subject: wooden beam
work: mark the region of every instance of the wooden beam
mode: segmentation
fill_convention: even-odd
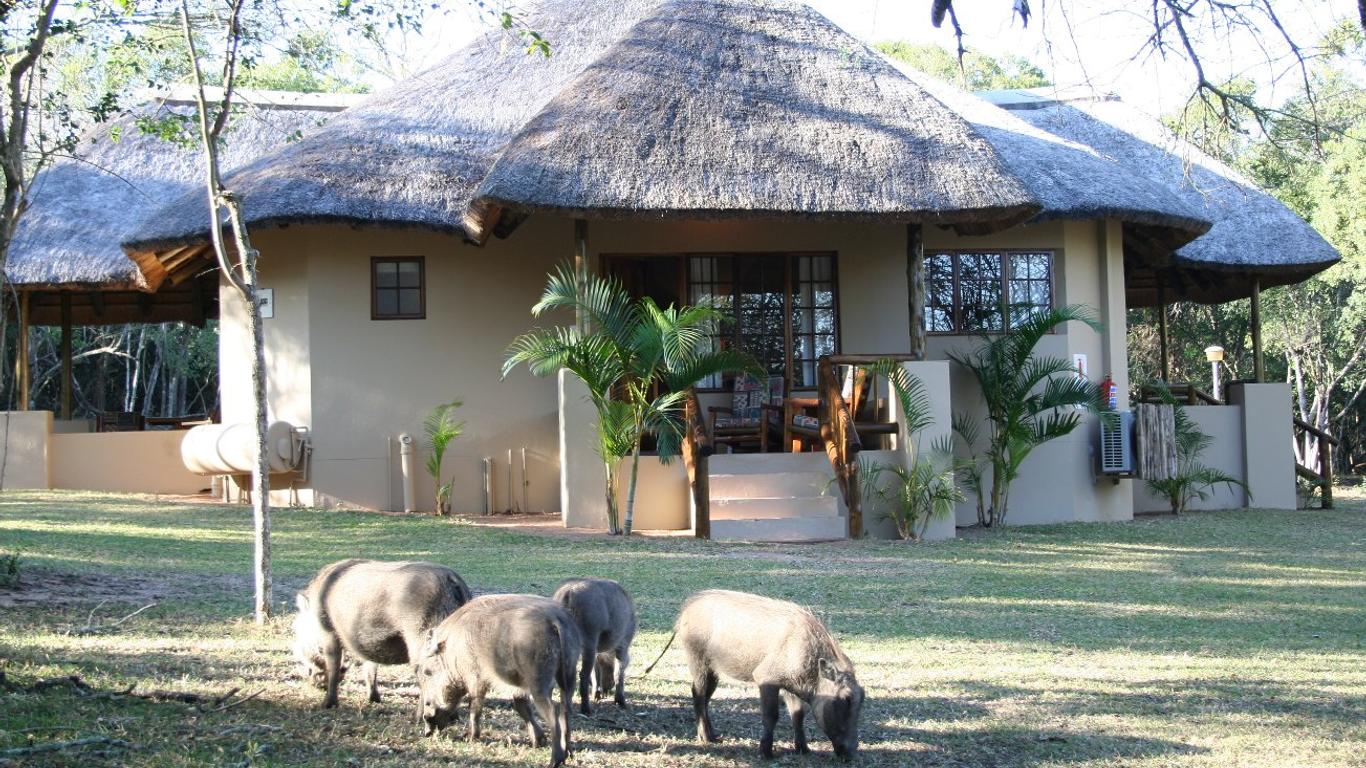
[[[574,267],[577,273],[582,273],[588,271],[588,225],[586,219],[574,219]],[[576,309],[576,325],[581,330],[586,330],[586,321],[582,309]]]
[[[919,223],[907,224],[907,273],[909,320],[910,354],[916,360],[925,360],[927,352],[925,305],[926,296],[924,270],[923,228]]]
[[[71,297],[68,292],[62,292],[61,297],[61,326],[60,349],[61,373],[60,400],[61,416],[62,420],[70,420],[72,416],[72,387],[73,383],[72,358],[72,318]]]
[[[30,294],[27,290],[19,293],[19,318],[16,363],[16,384],[18,395],[18,411],[29,411],[31,378],[29,356],[29,320]]]
[[[1162,381],[1170,383],[1170,376],[1168,354],[1168,316],[1164,283],[1159,282],[1157,288],[1158,302],[1159,346],[1160,363],[1159,368]]]
[[[1265,381],[1264,357],[1260,303],[1260,280],[1254,277],[1250,297],[1250,321],[1253,350],[1254,381],[1261,383]]]

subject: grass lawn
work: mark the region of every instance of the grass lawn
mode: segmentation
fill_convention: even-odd
[[[22,549],[29,598],[51,592],[51,602],[15,605],[16,593],[0,591],[0,660],[11,685],[76,673],[101,690],[179,690],[217,696],[236,686],[259,697],[219,713],[182,704],[79,695],[62,688],[35,693],[0,693],[0,750],[101,735],[121,742],[15,758],[17,764],[167,766],[196,765],[545,765],[549,752],[528,747],[515,714],[500,702],[487,716],[484,743],[420,738],[411,674],[398,666],[382,671],[386,702],[366,707],[358,669],[343,685],[341,709],[320,712],[321,694],[296,678],[287,648],[293,594],[321,564],[349,556],[428,559],[454,566],[477,591],[549,592],[565,576],[596,575],[619,579],[636,598],[641,621],[628,688],[631,711],[603,705],[591,719],[575,714],[576,766],[757,766],[758,703],[751,687],[722,682],[713,712],[724,743],[696,745],[683,654],[672,648],[649,678],[638,677],[663,645],[680,601],[703,587],[733,588],[796,600],[821,613],[852,658],[867,694],[858,764],[878,766],[1364,766],[1366,754],[1366,503],[1347,499],[1336,511],[1200,513],[1128,523],[1029,528],[929,545],[871,542],[799,546],[723,546],[686,539],[619,540],[536,537],[432,518],[292,510],[277,512],[274,539],[281,619],[262,629],[249,622],[250,516],[242,509],[158,503],[133,497],[8,492],[0,497],[0,550]],[[778,726],[779,766],[833,762],[828,742],[808,723],[815,755],[795,757],[785,717]],[[118,619],[148,601],[161,595],[159,604],[106,634],[70,635],[103,599],[94,621]]]

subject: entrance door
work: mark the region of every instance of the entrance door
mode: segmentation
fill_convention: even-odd
[[[621,280],[634,297],[649,296],[662,306],[711,302],[730,319],[715,330],[712,343],[716,349],[738,348],[752,355],[770,375],[784,376],[788,393],[816,388],[816,362],[820,356],[839,352],[836,255],[827,253],[707,253],[656,255],[604,255],[604,272]],[[714,376],[698,383],[701,390],[729,390],[729,377]]]

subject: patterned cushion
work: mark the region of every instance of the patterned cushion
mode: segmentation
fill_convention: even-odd
[[[715,427],[719,429],[755,428],[759,423],[759,417],[742,417],[718,416],[715,421]]]
[[[764,383],[755,377],[747,374],[738,377],[734,380],[732,392],[732,416],[737,419],[753,419],[757,424],[765,394]]]
[[[819,427],[819,420],[817,417],[803,414],[797,414],[793,416],[793,425],[799,427],[811,429],[815,429]]]

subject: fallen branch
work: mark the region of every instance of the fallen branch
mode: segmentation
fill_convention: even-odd
[[[78,636],[96,634],[113,630],[145,611],[158,605],[158,603],[150,603],[130,613],[115,621],[97,625],[92,623],[94,614],[105,603],[101,601],[90,613],[85,626],[68,629],[65,636]]]
[[[101,745],[118,748],[126,748],[130,746],[128,742],[103,736],[95,736],[60,742],[51,742],[23,747],[12,748],[0,751],[0,757],[15,757],[80,748],[96,745]]]
[[[35,693],[54,688],[67,687],[77,696],[101,699],[135,698],[155,702],[172,701],[191,705],[202,712],[221,712],[258,697],[264,689],[234,701],[228,701],[241,690],[235,686],[226,693],[213,697],[190,692],[159,690],[135,692],[135,683],[122,690],[104,691],[92,687],[78,675],[74,675],[40,680],[28,685],[21,685],[9,682],[5,677],[4,672],[0,670],[0,690],[13,693]]]

